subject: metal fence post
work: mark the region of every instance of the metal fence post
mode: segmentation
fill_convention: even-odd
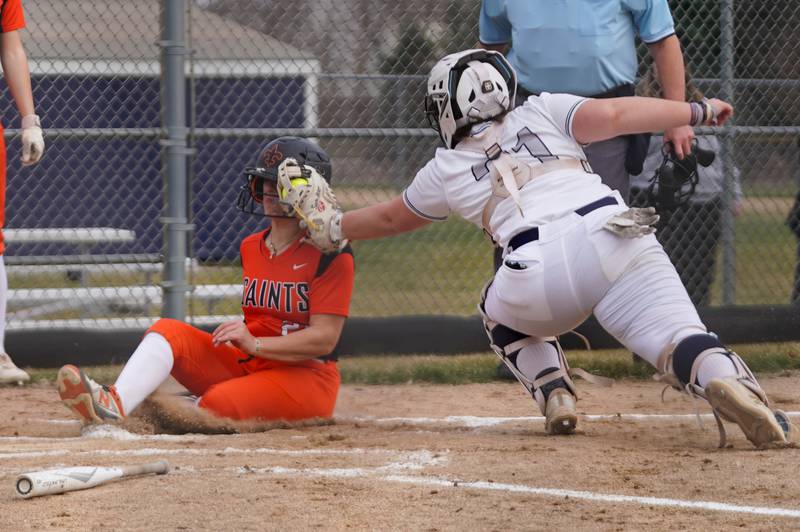
[[[162,75],[162,123],[167,137],[162,139],[166,176],[165,215],[162,219],[166,238],[166,258],[162,285],[164,292],[162,316],[182,320],[186,317],[186,301],[188,289],[186,278],[186,264],[188,237],[192,227],[188,222],[187,179],[187,157],[189,153],[187,143],[185,58],[186,60],[185,32],[186,0],[164,0],[162,18]]]
[[[734,198],[734,143],[735,139],[729,126],[725,126],[721,133],[721,155],[723,162],[723,171],[724,175],[722,197],[722,227],[721,231],[722,249],[722,303],[726,306],[733,305],[735,301],[735,258],[734,225],[732,209]],[[720,39],[721,57],[721,98],[733,104],[734,94],[733,80],[734,75],[734,0],[722,0],[720,21],[721,27]]]

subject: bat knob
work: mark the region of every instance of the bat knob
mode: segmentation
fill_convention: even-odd
[[[18,494],[24,496],[30,493],[33,487],[32,482],[27,477],[22,477],[17,480],[16,487]]]

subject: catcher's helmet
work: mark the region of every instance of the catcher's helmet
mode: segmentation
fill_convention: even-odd
[[[237,200],[237,207],[246,213],[263,215],[261,204],[264,195],[263,186],[265,180],[277,183],[277,176],[278,168],[285,158],[294,158],[299,164],[313,167],[327,182],[331,182],[332,167],[330,159],[326,152],[315,143],[303,138],[286,136],[278,138],[267,143],[260,151],[255,165],[246,167],[243,171],[247,182],[241,187]]]
[[[503,114],[513,108],[517,87],[516,74],[511,65],[501,53],[488,50],[473,49],[451,54],[440,60],[433,68],[428,79],[425,111],[432,128],[438,132],[446,148],[453,148],[457,140],[457,134],[469,125],[482,122]]]

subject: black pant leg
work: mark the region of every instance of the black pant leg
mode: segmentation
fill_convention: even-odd
[[[674,212],[667,225],[657,232],[658,238],[674,265],[693,303],[697,306],[709,305],[710,291],[713,280],[716,261],[716,254],[721,232],[721,203],[718,199],[707,203],[685,205]]]
[[[795,270],[794,285],[791,298],[791,301],[793,304],[800,305],[800,236],[798,239],[796,265]]]

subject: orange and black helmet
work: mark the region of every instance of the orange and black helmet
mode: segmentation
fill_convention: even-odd
[[[299,164],[311,166],[329,183],[331,182],[332,166],[328,154],[318,145],[308,139],[287,136],[278,138],[269,142],[260,150],[256,164],[245,168],[244,173],[247,182],[241,187],[237,201],[237,207],[244,212],[254,214],[261,214],[260,204],[263,199],[263,184],[265,180],[277,182],[278,167],[287,158],[294,158]]]

